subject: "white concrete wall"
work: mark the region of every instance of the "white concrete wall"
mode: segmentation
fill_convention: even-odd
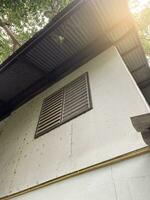
[[[35,185],[65,174],[114,157],[143,147],[145,146],[140,134],[136,132],[131,123],[129,117],[149,112],[149,109],[131,77],[128,72],[121,58],[115,48],[111,48],[106,51],[75,71],[71,74],[48,89],[14,112],[7,121],[0,136],[0,196],[4,196],[21,190]],[[93,110],[86,113],[67,123],[34,140],[34,136],[43,99],[44,98],[71,81],[88,70],[89,75],[91,91],[93,106]],[[97,179],[102,179],[101,176]]]
[[[114,165],[100,169],[81,175],[63,181],[35,191],[21,196],[11,200],[45,200],[43,199],[50,200],[149,200],[150,198],[150,154],[146,154],[148,155],[144,155],[124,161]]]

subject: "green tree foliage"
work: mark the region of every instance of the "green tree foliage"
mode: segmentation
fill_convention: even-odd
[[[148,0],[143,8],[140,8],[138,0],[131,0],[131,3],[132,7],[130,7],[134,10],[133,14],[135,19],[136,20],[139,32],[139,35],[144,48],[145,52],[148,57],[150,57],[150,0]]]
[[[37,31],[44,27],[51,19],[67,5],[70,1],[71,0],[0,0],[0,62],[4,61],[7,57],[21,45],[34,35]]]
[[[137,17],[137,21],[139,28],[140,37],[144,48],[147,55],[150,56],[150,7],[145,8],[144,10],[142,10],[140,14],[135,17]]]

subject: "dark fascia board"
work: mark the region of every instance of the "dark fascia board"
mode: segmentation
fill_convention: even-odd
[[[37,43],[47,34],[52,31],[65,19],[77,9],[79,5],[80,5],[86,1],[87,0],[75,0],[72,2],[58,14],[41,30],[36,33],[33,37],[26,42],[10,56],[0,65],[0,73],[4,70],[8,69],[7,68],[7,67],[18,59],[18,57],[25,53],[31,46],[33,47]]]

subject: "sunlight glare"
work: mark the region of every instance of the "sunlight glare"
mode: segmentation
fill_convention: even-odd
[[[142,10],[147,7],[148,3],[150,0],[129,0],[129,4],[131,12],[136,13],[140,12]]]

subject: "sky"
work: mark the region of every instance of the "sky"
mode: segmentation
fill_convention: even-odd
[[[135,13],[139,12],[145,8],[146,7],[147,7],[149,1],[150,4],[150,0],[129,0],[129,4],[131,11],[131,12]]]

